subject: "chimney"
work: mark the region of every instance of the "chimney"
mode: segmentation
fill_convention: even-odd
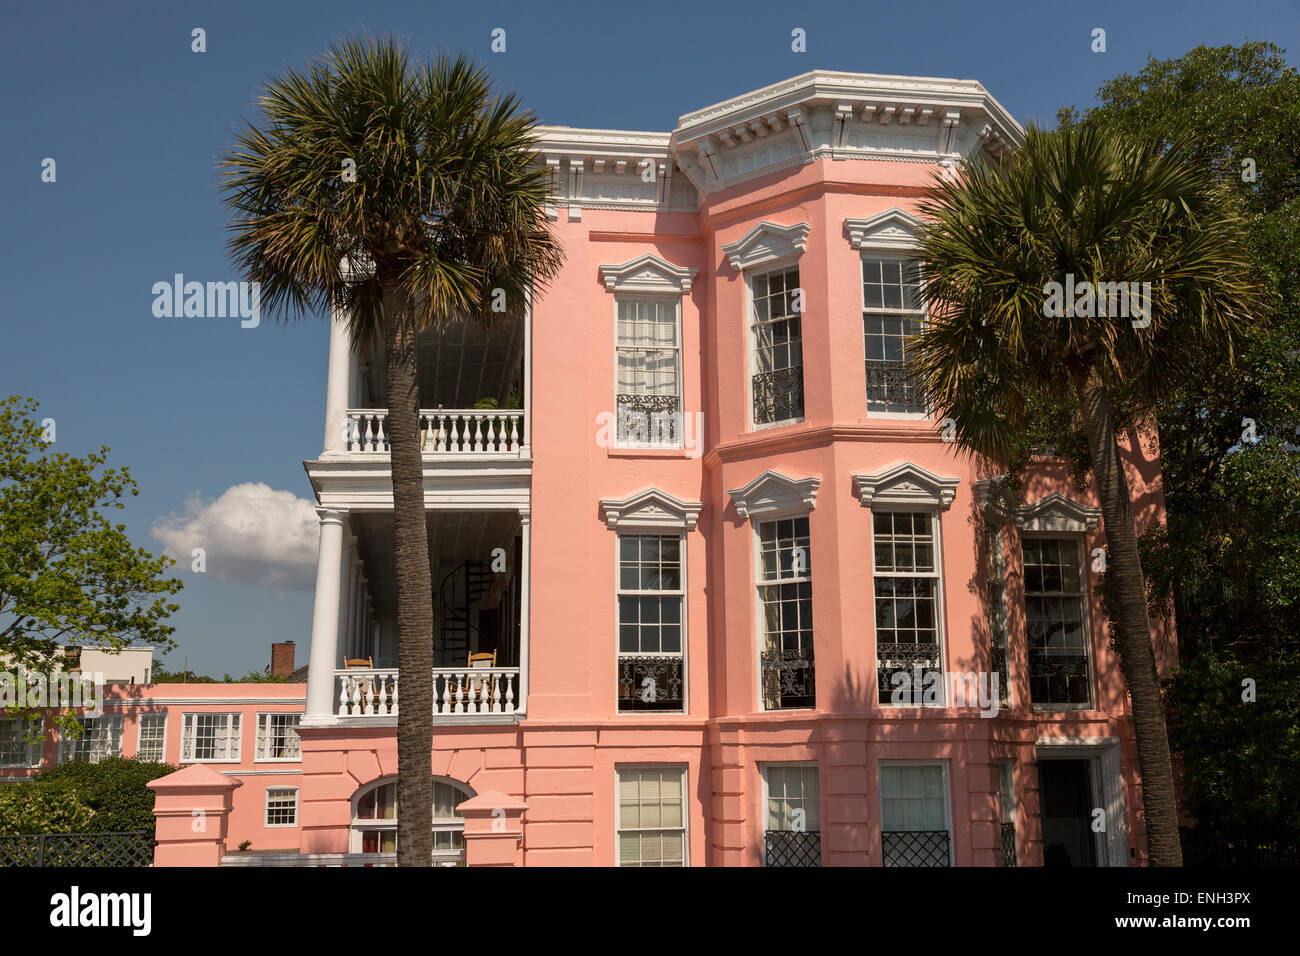
[[[294,642],[288,641],[281,643],[273,643],[271,647],[271,659],[270,672],[272,676],[287,678],[291,676],[294,670],[295,647]]]

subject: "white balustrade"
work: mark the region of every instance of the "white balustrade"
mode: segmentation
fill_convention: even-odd
[[[517,409],[504,410],[480,409],[463,410],[425,409],[419,412],[420,441],[423,455],[468,453],[515,454],[520,453],[524,411]],[[390,451],[387,409],[349,409],[346,413],[349,422],[345,447],[349,453],[386,454]]]
[[[433,670],[433,714],[438,715],[507,715],[515,712],[519,667],[469,667],[463,668],[442,668]],[[397,669],[356,668],[336,671],[337,695],[336,716],[352,718],[397,716],[399,709],[399,673]]]

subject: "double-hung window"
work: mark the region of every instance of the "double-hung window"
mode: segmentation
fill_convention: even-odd
[[[821,865],[820,826],[820,797],[818,767],[814,764],[768,764],[763,769],[765,798],[764,837],[764,865],[770,867],[815,867]]]
[[[682,711],[684,702],[684,612],[685,598],[682,557],[684,541],[681,534],[625,534],[618,535],[619,561],[618,578],[618,710],[623,711],[653,710]]]
[[[61,738],[60,755],[60,763],[75,760],[85,760],[92,763],[97,763],[106,757],[120,756],[123,721],[123,716],[103,716],[95,718],[88,717],[80,719],[81,733],[77,738],[65,733]]]
[[[758,524],[758,594],[761,616],[762,638],[761,667],[764,710],[816,707],[809,519],[807,515],[764,521]]]
[[[682,867],[687,863],[686,790],[686,768],[679,766],[656,766],[652,767],[621,767],[617,769],[618,791],[617,861],[619,866],[648,867]]]
[[[804,385],[801,320],[802,292],[799,287],[799,270],[797,265],[754,275],[751,281],[751,327],[753,358],[751,376],[753,424],[770,425],[799,420],[804,416]]]
[[[241,713],[184,713],[183,721],[180,758],[182,762],[238,762],[241,754]]]
[[[681,336],[680,296],[622,297],[617,300],[617,403],[618,441],[621,446],[681,447],[682,441]]]
[[[30,768],[38,765],[42,758],[42,742],[39,738],[39,724],[33,720],[21,718],[0,718],[0,768]]]
[[[265,826],[270,827],[292,827],[297,825],[298,801],[298,788],[277,788],[266,789]]]
[[[937,537],[938,514],[927,511],[874,511],[873,515],[875,618],[879,703],[906,706],[945,703],[940,628],[940,567]]]
[[[946,763],[893,763],[880,765],[880,781],[883,865],[887,867],[951,867],[951,848]]]
[[[256,761],[300,761],[299,737],[297,731],[302,715],[297,713],[260,713],[258,717],[258,727],[256,743]]]
[[[905,363],[910,349],[909,340],[921,332],[925,315],[921,298],[919,273],[915,262],[894,258],[863,257],[862,262],[863,288],[863,320],[866,364],[867,408],[870,413],[925,414],[926,406],[923,394],[907,374]]]
[[[141,714],[138,718],[136,760],[148,762],[163,762],[165,751],[166,713]]]
[[[1083,586],[1082,538],[1078,537],[1054,537],[1022,536],[1022,542],[1027,644],[1031,700],[1035,706],[1080,708],[1091,702],[1088,643]]]

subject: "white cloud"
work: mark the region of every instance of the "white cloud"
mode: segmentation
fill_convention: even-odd
[[[276,491],[264,483],[246,483],[230,487],[216,499],[205,499],[198,491],[187,499],[183,515],[169,514],[152,525],[151,535],[164,545],[164,553],[178,562],[173,571],[192,572],[195,548],[204,550],[205,572],[218,579],[271,588],[309,589],[314,586],[319,528],[314,502],[287,491]]]

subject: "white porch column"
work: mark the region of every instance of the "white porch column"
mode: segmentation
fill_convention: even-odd
[[[354,366],[351,337],[347,327],[347,315],[340,310],[333,310],[331,323],[327,385],[324,453],[343,453],[347,451],[344,441],[345,414],[352,391],[351,374]]]
[[[318,564],[310,648],[306,720],[328,721],[334,713],[334,675],[338,654],[339,607],[342,587],[343,529],[344,512],[317,507],[321,528],[318,552]]]
[[[531,337],[532,303],[531,289],[525,289],[525,304],[524,327],[525,336],[524,347],[525,351],[524,358],[523,383],[522,391],[524,406],[523,422],[524,434],[521,450],[523,456],[531,458],[532,429],[532,360]]]
[[[516,714],[526,714],[528,699],[529,667],[529,620],[531,555],[530,544],[530,515],[528,511],[520,510],[522,566],[519,570],[520,578],[520,602],[519,606],[520,622],[520,669],[518,703],[516,705]]]

